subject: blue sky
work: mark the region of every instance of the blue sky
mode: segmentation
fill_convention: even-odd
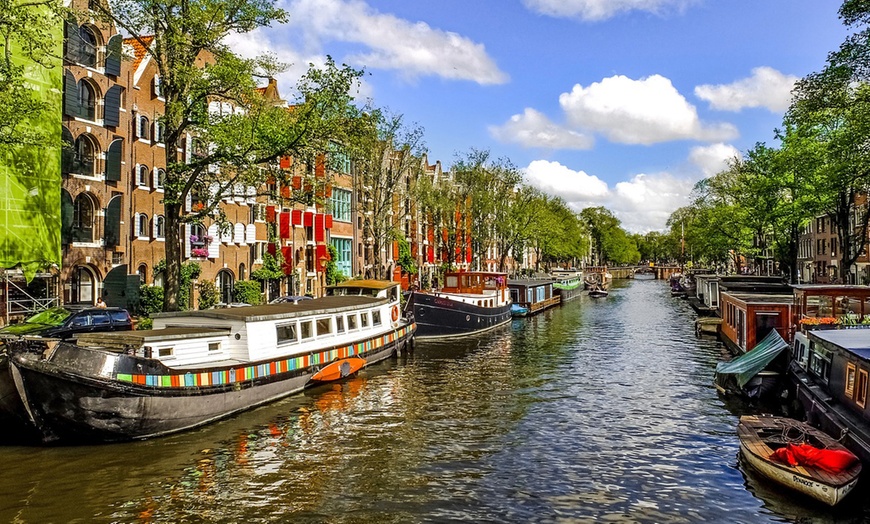
[[[440,160],[445,168],[472,148],[489,150],[493,157],[508,159],[525,172],[526,182],[565,199],[574,209],[602,205],[614,211],[628,231],[640,232],[662,229],[671,212],[686,203],[695,182],[724,168],[726,160],[762,141],[775,146],[774,129],[780,126],[794,80],[823,68],[828,53],[836,49],[848,33],[837,18],[838,0],[440,0],[433,2],[400,0],[278,0],[292,21],[231,39],[235,50],[249,56],[269,50],[291,66],[278,80],[282,95],[292,100],[292,88],[308,63],[322,64],[326,55],[366,71],[360,95],[424,127],[430,162]]]

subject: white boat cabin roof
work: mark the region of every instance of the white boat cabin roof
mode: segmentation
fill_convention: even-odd
[[[297,303],[289,303],[271,304],[237,308],[215,309],[211,310],[159,313],[155,314],[153,318],[168,319],[189,317],[234,320],[242,320],[246,322],[272,321],[307,316],[333,314],[389,302],[388,298],[375,298],[371,296],[349,295],[329,296],[316,299],[301,301]]]

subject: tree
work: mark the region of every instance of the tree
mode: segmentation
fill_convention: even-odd
[[[403,115],[368,106],[352,122],[344,145],[355,165],[355,187],[359,195],[359,210],[364,217],[362,236],[369,243],[368,256],[365,262],[374,278],[388,278],[382,255],[397,233],[397,225],[394,221],[394,216],[405,216],[410,210],[400,209],[402,196],[408,197],[414,192],[413,185],[422,171],[420,159],[426,151],[422,128],[416,125],[406,125]]]
[[[361,73],[346,67],[337,68],[330,58],[322,70],[311,67],[297,87],[297,103],[289,110],[263,98],[256,90],[256,78],[271,76],[282,68],[273,57],[242,59],[224,43],[228,35],[247,32],[286,19],[286,13],[274,6],[274,0],[196,0],[188,2],[169,0],[117,0],[107,6],[95,1],[91,5],[142,45],[156,64],[166,111],[159,120],[165,131],[166,178],[164,184],[164,213],[166,224],[165,310],[177,310],[181,275],[183,224],[201,221],[219,209],[221,200],[239,188],[261,187],[278,157],[289,155],[308,161],[327,149],[328,141],[339,135],[351,115],[349,91]],[[185,209],[185,201],[195,193],[203,204],[198,212],[189,215]],[[184,159],[180,151],[188,151]]]
[[[49,107],[48,103],[40,98],[39,92],[29,85],[25,76],[25,62],[43,69],[60,68],[60,31],[63,9],[57,0],[0,0],[0,149],[12,146],[39,146],[44,147],[48,144],[59,144],[60,137],[47,131],[46,126],[34,125]]]

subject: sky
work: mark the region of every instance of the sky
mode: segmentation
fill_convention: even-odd
[[[430,164],[440,160],[444,169],[473,149],[489,151],[492,158],[508,160],[522,171],[526,183],[565,200],[575,210],[601,205],[612,211],[630,233],[664,230],[671,212],[689,203],[693,185],[727,167],[727,160],[743,154],[760,142],[776,148],[775,130],[780,127],[795,81],[824,67],[828,53],[836,50],[850,32],[837,18],[838,0],[277,0],[290,17],[288,22],[230,38],[231,47],[246,57],[269,52],[290,67],[278,77],[279,92],[292,101],[295,84],[310,64],[323,64],[327,56],[365,72],[357,97],[402,116],[407,125],[423,127]]]

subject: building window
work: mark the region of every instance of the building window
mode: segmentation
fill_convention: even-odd
[[[351,222],[351,192],[347,190],[336,188],[333,189],[330,208],[335,221]]]
[[[164,169],[158,168],[154,175],[154,189],[163,189],[165,181],[166,174]]]
[[[147,166],[143,165],[138,165],[136,169],[136,185],[140,187],[148,187],[148,180],[149,170]]]
[[[148,216],[145,214],[137,214],[135,222],[136,236],[141,239],[148,239]]]
[[[73,240],[79,242],[93,242],[93,234],[95,207],[93,200],[89,195],[82,193],[76,199],[74,203],[73,228],[74,228],[73,236]]]
[[[154,134],[153,132],[154,142],[159,144],[163,144],[165,140],[164,137],[164,127],[162,123],[156,120],[154,123]]]
[[[73,172],[87,176],[94,176],[95,172],[96,158],[96,149],[93,141],[86,135],[81,135],[76,139],[75,146],[75,151],[74,168]]]
[[[346,151],[338,144],[330,141],[329,148],[329,165],[330,169],[336,172],[344,174],[350,174],[351,170],[351,163],[350,158]]]
[[[148,118],[143,115],[139,115],[137,123],[136,138],[143,140],[150,140],[150,123]]]
[[[80,109],[79,116],[87,120],[94,121],[96,117],[96,103],[97,97],[95,89],[88,81],[83,79],[79,83],[79,99]]]
[[[139,277],[139,281],[140,285],[145,285],[146,283],[147,271],[147,266],[144,264],[140,264],[138,268],[137,273]]]
[[[79,64],[89,67],[97,67],[97,49],[99,45],[99,41],[95,32],[87,26],[81,26],[79,29],[79,36],[81,41],[80,58]]]
[[[158,215],[154,217],[154,235],[155,239],[165,239],[165,217]]]
[[[344,277],[348,277],[352,276],[352,239],[348,239],[331,237],[330,242],[336,249],[337,254],[337,258],[335,261],[336,269],[342,273]]]

